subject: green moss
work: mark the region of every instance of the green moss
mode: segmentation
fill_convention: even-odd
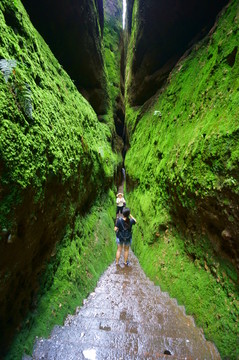
[[[147,275],[185,306],[187,313],[193,315],[198,325],[203,327],[207,339],[214,341],[223,358],[238,359],[238,322],[237,318],[239,299],[236,271],[230,262],[225,261],[217,255],[210,241],[202,235],[191,232],[191,236],[184,236],[175,230],[171,216],[179,208],[192,216],[198,211],[197,204],[213,198],[220,208],[225,209],[225,216],[228,221],[235,221],[234,216],[227,214],[226,207],[231,205],[231,199],[238,197],[239,185],[238,170],[239,138],[238,107],[239,99],[238,14],[238,2],[234,0],[225,11],[212,34],[194,47],[189,55],[179,62],[171,74],[164,90],[153,99],[147,110],[143,107],[132,108],[126,91],[126,119],[130,137],[130,148],[127,154],[125,164],[128,177],[135,186],[133,192],[127,194],[127,201],[139,223],[134,230],[133,247]],[[130,87],[133,39],[137,34],[136,15],[132,31],[133,35],[129,46],[126,78]]]
[[[112,104],[114,104],[116,100],[117,96],[119,96],[120,90],[120,53],[119,48],[120,44],[120,38],[119,29],[115,29],[111,22],[106,22],[104,28],[104,34],[105,62],[107,70],[108,76],[111,99]]]
[[[12,189],[0,205],[0,225],[4,227],[11,225],[11,220],[4,210],[7,206],[10,210],[20,196],[21,190],[30,186],[34,188],[38,199],[44,197],[44,188],[47,181],[54,176],[64,183],[70,180],[74,182],[79,176],[83,178],[90,170],[92,183],[99,178],[112,178],[117,160],[111,149],[113,118],[107,120],[107,125],[99,122],[96,115],[90,105],[79,93],[69,77],[59,64],[44,41],[32,26],[26,13],[20,1],[2,0],[0,8],[0,21],[1,25],[0,38],[0,59],[13,59],[17,61],[17,66],[6,83],[3,75],[0,71],[0,146],[1,168],[4,168],[4,179],[0,179],[4,189]],[[15,91],[17,84],[27,84],[31,91],[31,97],[33,109],[32,118],[26,115],[16,96]]]
[[[238,163],[238,105],[239,98],[238,91],[238,55],[236,56],[234,65],[228,63],[227,59],[237,46],[238,28],[237,5],[235,2],[226,12],[225,16],[219,23],[216,32],[209,38],[191,52],[190,56],[180,63],[170,76],[170,82],[164,92],[155,100],[155,104],[139,119],[140,109],[131,109],[128,101],[126,109],[128,127],[131,132],[131,148],[128,153],[126,162],[129,176],[139,179],[141,184],[148,181],[148,175],[159,181],[161,187],[167,178],[170,185],[174,187],[181,198],[182,203],[186,206],[188,202],[188,192],[203,196],[213,195],[215,190],[220,191],[224,188],[230,188],[233,192],[238,193],[238,176],[235,171]],[[161,117],[157,115],[157,111],[161,113]],[[147,145],[142,148],[142,143]],[[143,163],[139,168],[138,163]],[[140,162],[143,157],[144,161]]]
[[[108,76],[108,83],[111,102],[112,114],[116,117],[117,106],[117,102],[119,101],[121,90],[120,91],[121,77],[121,53],[120,49],[121,45],[122,27],[122,4],[121,0],[114,3],[114,14],[111,13],[112,9],[111,8],[112,4],[105,4],[105,17],[103,37],[104,53],[104,57],[106,72]],[[106,7],[109,6],[109,9]]]
[[[21,325],[22,332],[16,338],[8,357],[10,359],[20,359],[24,349],[30,354],[35,336],[47,336],[56,322],[60,324],[68,313],[72,313],[89,291],[93,289],[99,276],[112,259],[113,224],[110,206],[112,200],[101,199],[104,206],[97,202],[89,215],[75,218],[83,204],[90,205],[93,201],[96,194],[112,186],[114,173],[119,160],[118,155],[112,152],[111,144],[114,125],[111,108],[100,123],[89,103],[81,95],[70,78],[55,58],[42,38],[33,27],[20,1],[3,0],[0,4],[0,59],[12,59],[18,61],[14,71],[10,71],[10,77],[5,82],[4,73],[0,72],[0,185],[1,192],[0,213],[0,232],[10,233],[15,243],[22,241],[13,231],[17,232],[15,212],[21,202],[29,195],[30,201],[34,201],[37,209],[48,202],[48,198],[45,198],[50,186],[59,185],[63,190],[56,209],[58,219],[64,219],[62,223],[75,224],[75,229],[68,229],[63,241],[57,245],[56,255],[52,256],[52,261],[46,265],[46,273],[42,280],[39,296],[34,305],[35,309]],[[28,96],[24,92],[25,86],[30,89],[31,95],[32,114],[27,114],[24,105],[16,94],[16,89],[23,88],[23,97]],[[11,264],[3,271],[9,274],[8,281],[12,278]],[[31,202],[28,208],[34,208]]]
[[[114,200],[115,198],[114,193],[111,191],[100,198],[99,198],[91,209],[89,213],[84,216],[78,216],[75,221],[75,225],[73,229],[68,228],[63,241],[57,245],[55,251],[49,264],[46,264],[46,270],[41,280],[41,287],[36,302],[34,311],[29,313],[22,324],[21,332],[16,337],[6,359],[21,359],[24,352],[30,355],[32,352],[33,344],[36,336],[41,337],[47,337],[55,324],[62,325],[65,318],[68,314],[73,314],[77,306],[81,306],[83,300],[95,287],[100,275],[112,261],[115,254],[115,247],[114,242],[115,236],[113,228],[115,212]]]
[[[151,191],[142,193],[139,188],[127,195],[127,202],[132,210],[133,215],[137,217],[137,226],[133,231],[133,249],[139,260],[146,274],[164,291],[168,291],[171,297],[177,298],[178,302],[186,307],[187,315],[193,315],[197,325],[203,328],[206,338],[215,343],[223,358],[237,359],[238,353],[238,322],[239,298],[236,272],[231,263],[216,256],[207,238],[203,237],[194,239],[180,235],[171,224],[171,220],[163,204],[159,202]]]
[[[138,32],[139,31],[138,27],[138,21],[139,1],[137,0],[133,2],[132,21],[130,38],[128,40],[127,53],[126,66],[125,73],[126,71],[125,82],[125,104],[127,119],[131,112],[129,104],[130,100],[128,97],[128,89],[131,85],[132,81],[132,76],[131,72],[133,61],[133,60],[135,53],[135,45]],[[131,121],[127,121],[127,125],[129,129],[129,131],[132,131],[133,127],[133,125]]]

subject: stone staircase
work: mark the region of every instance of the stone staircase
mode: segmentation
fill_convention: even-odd
[[[98,360],[104,359],[111,360],[145,360],[158,359],[197,360],[221,359],[217,350],[213,344],[205,340],[202,330],[195,326],[193,318],[186,315],[184,307],[178,305],[176,299],[171,299],[167,293],[163,292],[148,279],[141,268],[137,259],[130,251],[130,266],[125,267],[112,264],[100,279],[95,290],[85,301],[83,306],[77,309],[75,316],[69,315],[66,320],[64,326],[56,326],[48,339],[36,339],[32,358],[26,356],[25,359],[43,360],[79,360],[83,359]]]

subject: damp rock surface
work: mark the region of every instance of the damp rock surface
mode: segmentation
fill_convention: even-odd
[[[171,299],[167,293],[163,292],[147,278],[134,254],[130,252],[130,266],[124,266],[122,258],[120,265],[111,264],[98,282],[96,289],[85,301],[83,306],[77,310],[75,315],[69,315],[65,321],[64,326],[56,326],[48,339],[38,338],[35,343],[32,359],[37,360],[53,360],[107,359],[111,360],[158,359],[197,360],[221,359],[219,354],[213,343],[205,340],[202,330],[196,327],[192,317],[186,315],[184,307],[178,305],[176,299]]]

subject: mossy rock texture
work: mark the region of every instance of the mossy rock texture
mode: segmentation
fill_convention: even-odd
[[[146,1],[142,0],[136,0],[134,1],[127,1],[128,15],[129,17],[133,10],[133,19],[128,25],[131,34],[135,33],[133,42],[133,46],[130,51],[130,55],[132,59],[131,76],[128,80],[130,85],[128,89],[128,99],[133,107],[141,105],[157,92],[157,91],[165,82],[170,72],[184,52],[200,39],[202,39],[212,26],[218,13],[229,1],[227,0],[212,0],[209,2],[206,0],[182,0],[178,3],[173,0],[150,0]],[[136,31],[135,22],[138,26]]]
[[[82,305],[84,300],[91,291],[93,291],[100,276],[106,268],[112,261],[116,250],[115,237],[113,228],[115,212],[114,201],[115,197],[113,192],[111,191],[97,198],[90,210],[85,216],[79,215],[75,218],[74,226],[67,226],[66,232],[62,241],[58,243],[53,251],[50,261],[45,264],[45,270],[44,274],[41,278],[39,291],[34,300],[34,309],[25,317],[8,353],[5,358],[7,360],[21,360],[23,354],[30,355],[32,354],[33,345],[36,337],[47,337],[50,333],[55,324],[62,325],[67,315],[74,314],[78,307]]]
[[[1,296],[0,320],[1,326],[1,352],[11,338],[32,304],[35,294],[39,287],[38,279],[45,267],[46,260],[50,258],[57,243],[65,236],[66,226],[73,226],[77,214],[86,214],[98,196],[112,186],[114,173],[118,160],[117,155],[112,152],[111,146],[113,126],[113,118],[108,117],[107,123],[99,122],[95,112],[87,101],[80,93],[42,38],[32,25],[26,12],[20,1],[2,0],[0,6],[0,57],[1,61],[0,82],[0,190],[1,200],[0,204]]]
[[[239,255],[238,239],[239,235],[238,219],[239,183],[238,171],[239,149],[239,79],[238,25],[239,19],[238,1],[233,1],[224,10],[216,23],[207,36],[187,51],[170,74],[167,82],[154,97],[142,106],[132,107],[130,98],[126,96],[126,120],[130,138],[130,146],[125,162],[127,176],[128,202],[139,223],[134,234],[134,248],[147,274],[184,305],[189,313],[193,314],[198,324],[203,327],[207,337],[215,342],[223,358],[238,359],[238,315],[239,293],[238,289]],[[130,85],[133,45],[139,31],[136,14],[138,10],[136,1],[134,9],[128,56],[126,79]],[[128,87],[125,94],[129,94]]]
[[[110,103],[104,60],[103,49],[103,31],[104,23],[103,0],[87,1],[89,0],[72,0],[70,4],[68,0],[50,0],[52,1],[45,0],[35,3],[30,0],[22,0],[23,3],[33,24],[43,37],[58,60],[73,80],[78,89],[90,103],[97,114],[102,116],[107,114]]]
[[[116,148],[119,154],[123,150],[124,132],[124,39],[122,25],[122,1],[118,0],[106,0],[104,6],[104,10],[105,10],[103,38],[105,63],[108,77],[109,89],[110,96],[115,127],[114,147]]]

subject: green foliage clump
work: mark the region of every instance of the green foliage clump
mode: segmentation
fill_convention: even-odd
[[[46,264],[46,270],[41,280],[39,293],[35,303],[34,310],[30,312],[23,322],[21,332],[16,336],[11,348],[6,357],[6,360],[22,358],[23,353],[31,355],[35,337],[47,337],[55,324],[62,325],[66,316],[73,313],[77,307],[82,305],[83,300],[95,287],[100,275],[112,261],[115,253],[114,238],[115,240],[113,221],[115,215],[114,196],[113,192],[109,190],[109,193],[98,198],[88,214],[76,217],[74,228],[68,227],[63,241],[57,244],[50,263]]]

